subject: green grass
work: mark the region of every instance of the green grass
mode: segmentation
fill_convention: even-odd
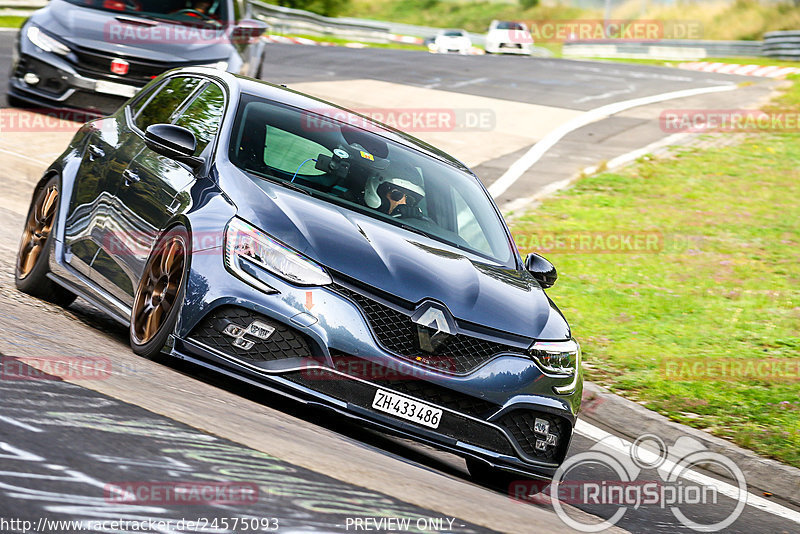
[[[14,16],[0,16],[0,27],[20,28],[24,22],[28,17]]]
[[[460,28],[479,33],[485,33],[493,19],[517,20],[535,20],[570,19],[590,16],[588,12],[599,16],[600,11],[590,11],[564,6],[539,6],[525,10],[516,2],[501,2],[482,0],[449,1],[433,0],[352,0],[348,5],[343,15],[355,17],[437,27],[445,27]]]
[[[673,419],[706,430],[769,457],[800,468],[800,383],[766,378],[724,381],[669,379],[662,369],[666,362],[687,359],[735,359],[756,363],[768,358],[800,359],[800,205],[800,135],[792,133],[748,134],[734,145],[720,148],[683,148],[672,158],[661,160],[646,158],[626,170],[583,178],[576,186],[548,200],[512,225],[518,244],[530,241],[530,233],[581,235],[608,232],[658,232],[664,236],[664,248],[660,253],[620,254],[545,254],[559,268],[560,280],[549,293],[562,308],[583,346],[588,378]],[[772,108],[800,113],[800,83],[796,77],[794,86]]]
[[[597,19],[603,16],[603,9],[583,9],[550,3],[527,9],[522,8],[518,1],[504,2],[482,0],[350,0],[341,15],[439,27],[457,27],[476,32],[485,32],[492,19],[520,20],[524,21],[578,19]],[[800,8],[790,1],[763,3],[756,0],[737,0],[733,2],[682,2],[666,5],[650,3],[643,12],[641,0],[629,0],[615,3],[611,14],[614,19],[634,19],[672,21],[688,21],[699,24],[702,33],[698,38],[732,40],[758,40],[768,31],[800,28]]]

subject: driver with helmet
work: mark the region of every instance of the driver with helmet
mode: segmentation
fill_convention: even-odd
[[[415,168],[409,168],[407,173],[390,172],[385,175],[376,175],[369,178],[366,185],[364,199],[367,206],[394,217],[417,218],[424,218],[418,205],[425,197],[425,192],[422,186],[422,180]]]

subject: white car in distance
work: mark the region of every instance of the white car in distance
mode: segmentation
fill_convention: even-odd
[[[530,32],[525,24],[520,22],[494,20],[490,25],[486,38],[485,49],[486,53],[503,54],[511,54],[532,55],[533,39]]]
[[[470,38],[466,31],[458,29],[440,30],[429,46],[429,50],[434,53],[448,53],[469,54],[472,47],[472,43]]]

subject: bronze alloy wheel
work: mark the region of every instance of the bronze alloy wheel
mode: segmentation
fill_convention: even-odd
[[[35,201],[34,205],[30,211],[23,234],[17,259],[17,278],[22,281],[31,273],[47,243],[55,218],[58,195],[58,187],[53,184],[42,189]]]
[[[144,345],[151,341],[168,319],[170,312],[177,303],[184,276],[186,257],[185,238],[179,233],[171,233],[156,246],[148,261],[146,269],[138,288],[133,307],[131,326],[132,341],[138,345]]]

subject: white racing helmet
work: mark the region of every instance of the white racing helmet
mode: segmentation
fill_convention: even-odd
[[[403,191],[408,195],[412,195],[419,201],[425,198],[425,192],[422,186],[422,179],[418,174],[416,169],[410,168],[410,175],[399,176],[395,173],[388,176],[378,175],[374,175],[367,180],[364,199],[367,206],[376,209],[380,208],[384,200],[382,193],[388,186],[392,186]]]

